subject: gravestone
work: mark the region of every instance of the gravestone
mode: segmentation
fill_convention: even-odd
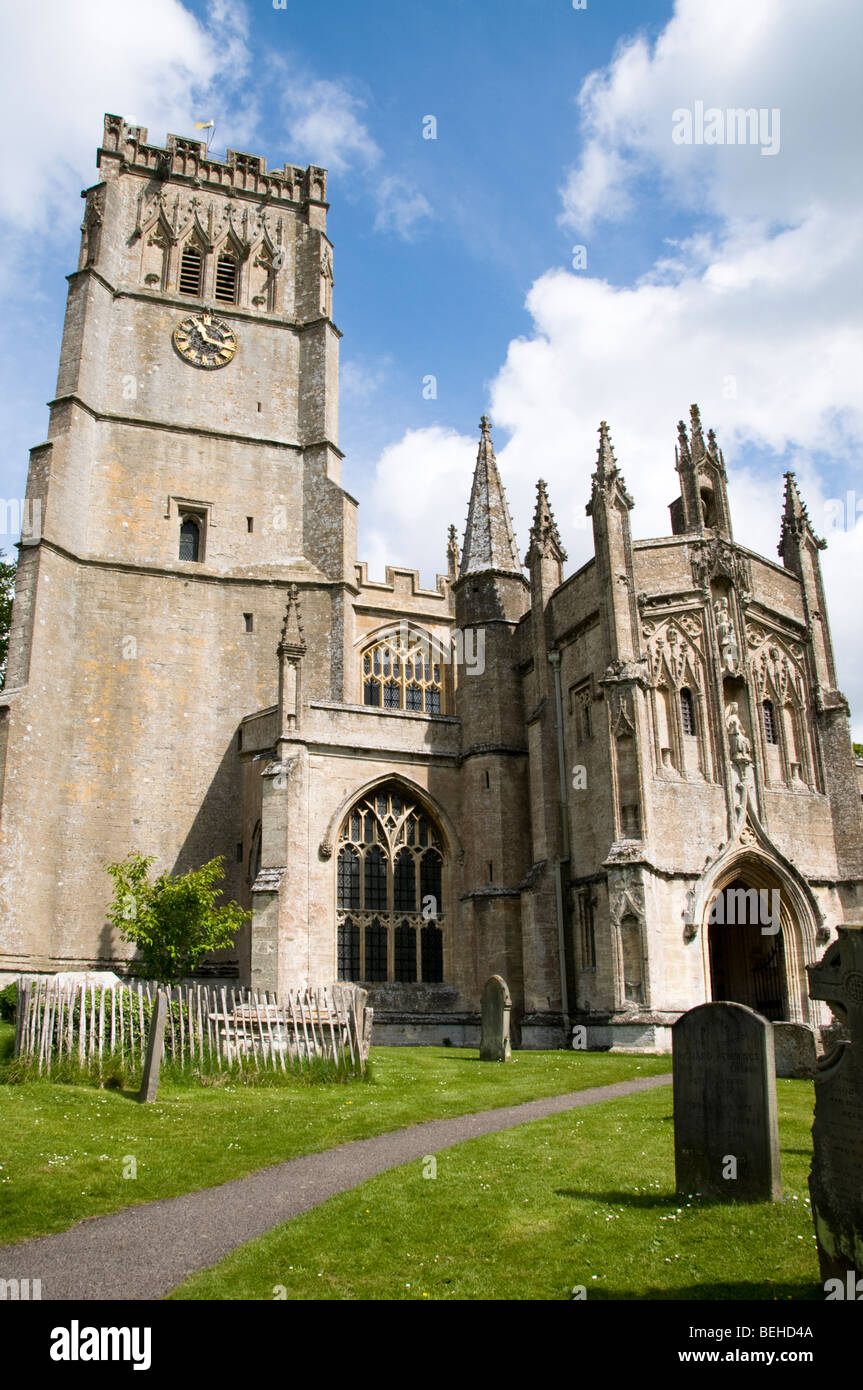
[[[848,1030],[849,1041],[841,1041],[819,1060],[815,1078],[815,1107],[813,1129],[813,1157],[809,1185],[822,1280],[852,1276],[852,1283],[863,1276],[863,927],[846,925],[838,928],[839,939],[830,946],[821,961],[808,967],[810,997],[828,1002]]]
[[[810,1025],[788,1022],[774,1022],[773,1028],[776,1076],[783,1078],[812,1079],[815,1075],[817,1059],[817,1052],[815,1031]]]
[[[687,1012],[673,1025],[672,1038],[676,1184],[678,1192],[700,1194],[730,1201],[781,1201],[781,1190],[772,1024],[750,1008],[736,1003],[706,1003]]]
[[[139,1100],[143,1102],[153,1102],[157,1096],[160,1067],[164,1051],[164,1042],[167,1017],[167,994],[159,989],[151,1018]]]
[[[364,1065],[369,1060],[373,1029],[374,1011],[368,1004],[369,991],[353,985],[354,995],[354,1006],[357,1023],[358,1041],[361,1061]]]
[[[480,1061],[511,1061],[510,1021],[511,1009],[511,998],[506,982],[499,975],[493,975],[487,982],[483,990],[481,1004],[482,1026],[480,1048]]]

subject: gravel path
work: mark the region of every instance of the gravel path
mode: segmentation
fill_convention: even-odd
[[[36,1238],[18,1245],[0,1247],[0,1278],[41,1278],[42,1300],[150,1300],[162,1298],[195,1271],[215,1264],[233,1250],[286,1221],[384,1171],[467,1140],[566,1111],[668,1085],[673,1077],[667,1073],[442,1120],[431,1121],[288,1161],[213,1188],[137,1206],[81,1222],[66,1232]]]

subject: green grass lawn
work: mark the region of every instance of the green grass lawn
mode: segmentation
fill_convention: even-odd
[[[132,1205],[223,1183],[282,1160],[418,1123],[671,1070],[670,1058],[567,1052],[520,1052],[507,1065],[480,1063],[475,1051],[451,1048],[374,1048],[370,1080],[313,1086],[298,1081],[272,1088],[182,1086],[165,1082],[154,1105],[143,1106],[129,1093],[42,1081],[0,1086],[0,1244],[67,1228],[81,1220]],[[11,1046],[12,1028],[0,1023],[0,1055]],[[137,1177],[124,1178],[128,1155],[136,1159]]]
[[[570,1299],[575,1285],[584,1287],[587,1299],[823,1299],[807,1191],[813,1099],[810,1082],[778,1081],[784,1200],[781,1204],[715,1205],[674,1192],[673,1131],[670,1090],[664,1089],[572,1112],[464,1143],[437,1155],[437,1177],[425,1178],[419,1161],[381,1175],[283,1225],[181,1285],[172,1298],[213,1300],[286,1298],[299,1300]]]

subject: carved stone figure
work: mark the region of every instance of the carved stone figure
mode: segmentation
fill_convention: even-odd
[[[720,651],[721,670],[736,673],[738,669],[739,657],[739,647],[735,631],[729,610],[728,599],[723,597],[715,600],[714,605],[714,614],[716,623],[717,635]]]
[[[751,763],[751,743],[745,732],[738,713],[738,702],[731,702],[726,708],[725,714],[731,760],[735,763]]]

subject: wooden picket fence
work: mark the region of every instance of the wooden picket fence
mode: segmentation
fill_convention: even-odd
[[[142,981],[107,986],[57,982],[50,977],[19,980],[15,1055],[36,1060],[38,1074],[50,1075],[52,1063],[75,1058],[82,1067],[111,1056],[143,1065],[150,1020],[158,989],[165,991],[168,1001],[165,1060],[214,1068],[302,1069],[318,1058],[329,1059],[348,1072],[364,1071],[368,1056],[372,1013],[366,1006],[367,993],[351,983],[293,990],[281,994],[207,985],[171,986]]]

